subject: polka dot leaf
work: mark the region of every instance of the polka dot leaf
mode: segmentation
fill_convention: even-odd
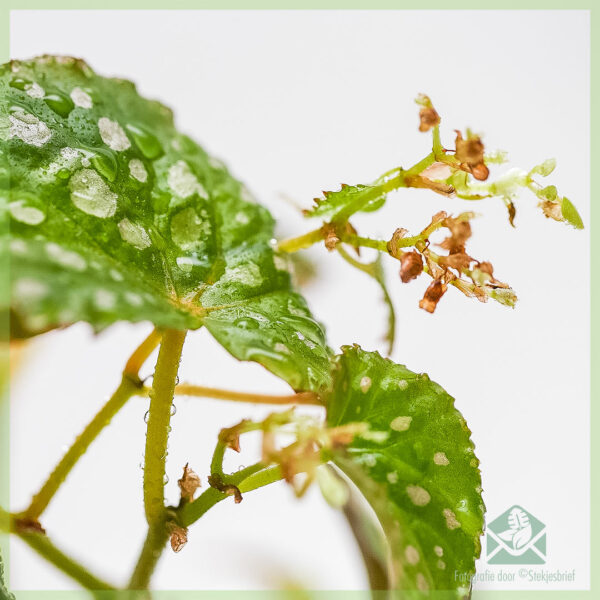
[[[246,188],[190,138],[176,131],[171,111],[162,104],[141,98],[132,82],[101,77],[80,59],[44,56],[28,61],[15,61],[0,67],[0,148],[2,180],[11,179],[2,200],[4,222],[9,221],[10,234],[1,236],[0,251],[11,255],[11,297],[0,309],[10,312],[12,337],[24,337],[84,320],[99,330],[117,321],[149,321],[163,328],[194,329],[204,325],[228,351],[239,359],[257,361],[298,389],[317,389],[329,381],[329,354],[321,327],[311,315],[303,298],[293,290],[286,260],[272,249],[273,219],[266,209],[255,202]]]
[[[368,423],[369,429],[344,449],[334,452],[334,461],[359,488],[374,510],[384,530],[391,552],[389,582],[404,598],[424,598],[426,592],[440,598],[463,598],[470,594],[469,579],[475,572],[475,560],[479,555],[484,516],[479,465],[465,420],[454,406],[453,398],[424,374],[418,374],[373,352],[366,352],[355,346],[344,348],[334,362],[333,388],[327,399],[329,427],[352,423]]]

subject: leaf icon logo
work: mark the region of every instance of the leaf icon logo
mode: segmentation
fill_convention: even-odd
[[[527,514],[521,509],[516,507],[511,510],[508,519],[509,529],[506,530],[498,534],[501,539],[508,542],[512,542],[512,546],[516,550],[523,548],[532,538],[532,528]]]

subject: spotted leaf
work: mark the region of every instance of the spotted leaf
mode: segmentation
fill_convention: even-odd
[[[3,310],[10,310],[12,337],[28,336],[83,320],[100,329],[118,320],[149,321],[160,327],[193,329],[205,325],[223,346],[240,359],[257,360],[296,388],[315,389],[328,381],[329,355],[321,328],[313,319],[302,297],[294,292],[285,260],[272,250],[273,220],[267,209],[255,203],[246,188],[192,140],[175,129],[171,111],[160,103],[141,98],[131,82],[97,76],[82,60],[45,56],[30,61],[9,63],[0,68],[0,95],[5,109],[0,117],[0,147],[11,181],[2,201],[4,220],[10,219],[10,235],[2,236],[2,252],[11,252],[12,293],[9,307],[4,301]]]
[[[1,553],[0,556],[0,600],[15,600],[14,595],[9,592],[5,586],[4,579],[4,568]]]
[[[343,348],[343,353],[335,359],[333,388],[327,400],[328,424],[334,426],[356,422],[369,423],[368,435],[359,436],[347,447],[334,453],[334,461],[359,488],[374,510],[386,534],[391,550],[389,584],[403,598],[422,598],[425,592],[439,592],[443,598],[468,597],[470,577],[475,573],[475,559],[479,556],[484,512],[481,496],[481,478],[469,429],[450,396],[426,375],[418,374],[373,352],[366,352],[356,346]]]

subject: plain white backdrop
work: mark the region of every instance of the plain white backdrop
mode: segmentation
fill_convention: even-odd
[[[50,52],[84,57],[98,73],[134,79],[141,93],[173,107],[178,125],[226,163],[280,219],[280,235],[300,233],[315,225],[302,219],[290,199],[306,208],[321,189],[336,189],[340,182],[367,183],[393,166],[411,164],[429,152],[430,136],[417,132],[416,94],[429,93],[442,117],[442,140],[451,148],[455,129],[469,126],[483,134],[487,147],[508,150],[511,164],[492,169],[492,177],[513,165],[528,168],[553,155],[559,164],[550,181],[572,199],[589,225],[589,13],[581,11],[14,11],[11,15],[11,56],[19,59]],[[396,360],[428,373],[455,397],[471,428],[480,460],[489,521],[517,503],[548,525],[548,569],[576,569],[576,582],[553,586],[587,589],[589,580],[589,226],[583,233],[544,218],[533,196],[524,193],[518,202],[517,229],[510,229],[501,200],[474,205],[413,189],[392,196],[383,211],[354,220],[362,234],[389,236],[397,226],[418,232],[436,211],[478,210],[470,254],[494,262],[498,278],[511,282],[520,298],[515,311],[492,303],[483,305],[450,289],[433,316],[417,308],[426,281],[400,284],[395,261],[385,262],[398,314]],[[154,582],[158,589],[265,589],[295,582],[312,589],[358,589],[367,586],[360,558],[343,518],[324,503],[316,489],[298,502],[284,483],[247,495],[241,506],[224,501],[190,530],[190,542],[180,554],[165,553]],[[11,390],[11,508],[22,509],[66,448],[117,385],[119,369],[150,326],[118,324],[96,338],[84,324],[35,340]],[[145,534],[141,488],[145,401],[133,399],[78,465],[45,514],[42,522],[55,541],[109,578],[125,581]],[[311,253],[319,263],[319,277],[304,291],[315,314],[326,324],[331,346],[357,342],[367,349],[383,349],[384,315],[376,285],[321,248]],[[169,452],[167,496],[175,503],[180,470],[188,460],[205,480],[218,428],[266,412],[260,407],[191,399],[178,401]],[[190,333],[182,368],[181,381],[265,392],[285,392],[287,387],[256,365],[236,363],[204,332]],[[71,589],[74,585],[15,540],[11,548],[11,585],[16,589]],[[551,587],[522,583],[477,583],[479,589]],[[232,469],[253,458],[232,456]]]

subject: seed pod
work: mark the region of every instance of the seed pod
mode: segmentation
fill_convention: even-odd
[[[417,278],[423,272],[423,264],[421,255],[415,251],[411,251],[403,254],[400,260],[401,262],[400,277],[403,283],[407,283],[412,280]]]

